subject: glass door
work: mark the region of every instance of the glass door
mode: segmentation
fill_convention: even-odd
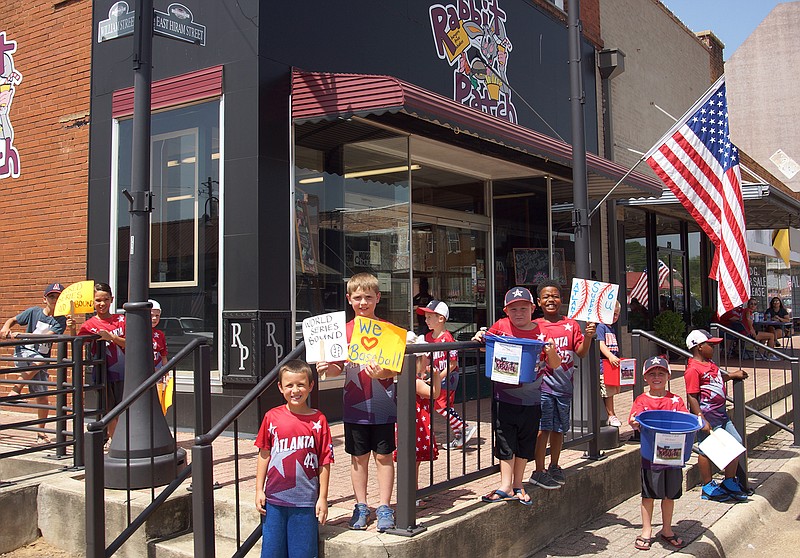
[[[658,308],[659,313],[665,310],[671,310],[679,313],[686,317],[688,312],[686,296],[685,277],[686,258],[684,252],[677,250],[660,248],[658,252],[659,265],[658,282],[659,303]]]
[[[420,305],[431,298],[441,300],[448,305],[450,314],[447,327],[456,340],[468,340],[473,336],[479,326],[487,324],[486,303],[487,281],[486,272],[488,227],[478,224],[468,226],[443,223],[441,219],[425,222],[417,216],[412,226],[413,284],[414,301]],[[427,332],[423,318],[418,315],[415,319],[415,331],[420,334]]]

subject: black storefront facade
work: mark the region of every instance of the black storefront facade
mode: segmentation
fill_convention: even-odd
[[[214,416],[220,416],[293,346],[298,322],[311,315],[343,309],[346,278],[369,270],[380,279],[382,295],[377,314],[407,329],[416,327],[411,300],[423,285],[451,306],[450,329],[461,339],[500,316],[504,290],[515,284],[534,286],[548,275],[569,283],[575,270],[569,206],[572,199],[567,32],[563,17],[530,1],[508,0],[437,3],[420,1],[335,3],[315,1],[300,6],[252,1],[187,2],[156,7],[205,26],[205,46],[156,37],[154,42],[151,186],[155,198],[151,222],[150,295],[161,303],[169,346],[175,350],[196,334],[214,339]],[[127,298],[128,213],[121,190],[129,188],[132,102],[131,37],[97,42],[99,25],[120,2],[94,2],[90,160],[88,277],[113,284],[118,309]],[[595,47],[582,43],[587,149],[598,151]],[[589,197],[599,200],[627,170],[589,153]],[[656,181],[635,173],[616,192],[621,196],[661,192]],[[320,403],[333,420],[339,415],[341,379],[322,384]],[[193,378],[188,370],[178,374],[178,387],[189,391]],[[256,429],[256,413],[241,428]],[[186,401],[186,423],[192,421],[191,401]],[[277,403],[277,397],[266,396],[263,407]]]

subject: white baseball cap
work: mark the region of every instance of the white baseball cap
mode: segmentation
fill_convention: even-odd
[[[161,307],[159,303],[155,300],[153,299],[149,299],[148,302],[150,302],[152,305],[152,310],[156,310],[161,311]]]
[[[443,302],[435,299],[430,301],[426,307],[418,308],[417,310],[417,314],[422,315],[425,313],[436,313],[442,315],[445,319],[445,320],[449,319],[449,310],[448,306]]]
[[[723,342],[723,338],[714,337],[707,331],[702,329],[698,329],[690,332],[686,339],[686,345],[689,350],[703,343],[717,344]]]

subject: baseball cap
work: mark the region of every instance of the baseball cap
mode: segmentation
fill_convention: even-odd
[[[152,299],[148,299],[148,303],[149,301],[152,305],[152,310],[156,310],[161,311],[161,307],[159,303],[156,300]]]
[[[665,368],[670,375],[671,371],[668,360],[662,356],[656,356],[646,360],[643,367],[643,375],[652,369],[657,368]]]
[[[712,337],[708,331],[699,329],[690,332],[686,339],[686,347],[690,350],[704,342],[714,344],[721,343],[724,339],[716,337]]]
[[[64,289],[62,284],[56,282],[48,285],[44,290],[44,297],[51,293],[61,293]]]
[[[422,315],[425,313],[436,313],[442,315],[446,320],[449,319],[449,308],[444,302],[434,299],[429,302],[426,307],[422,307],[417,309],[417,314]]]
[[[507,306],[512,303],[520,300],[532,303],[534,303],[534,299],[532,294],[527,288],[523,287],[515,287],[507,291],[504,302],[504,306]]]

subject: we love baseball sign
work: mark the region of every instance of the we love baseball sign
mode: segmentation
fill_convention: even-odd
[[[348,356],[347,360],[361,365],[374,362],[382,367],[400,373],[403,364],[406,342],[407,331],[392,324],[358,316],[354,322],[354,327],[348,350]]]

